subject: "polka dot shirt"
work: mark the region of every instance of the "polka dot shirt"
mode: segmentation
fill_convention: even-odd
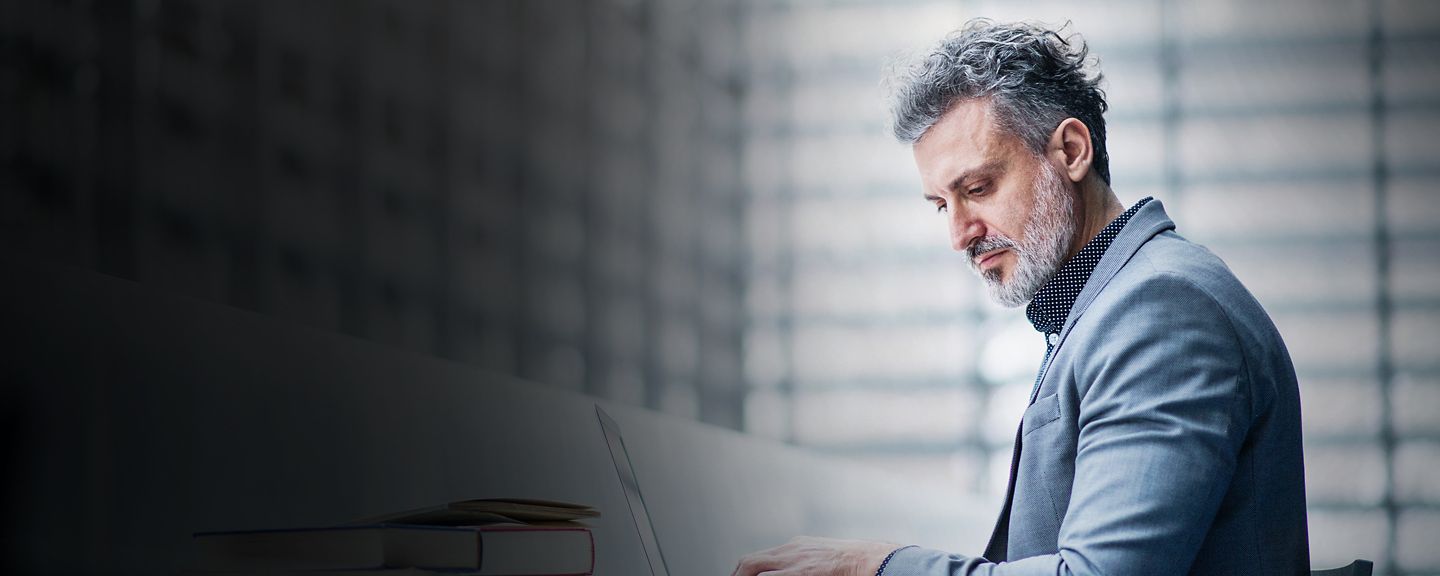
[[[1146,196],[1108,224],[1073,257],[1061,266],[1052,278],[1038,290],[1026,309],[1026,315],[1036,330],[1044,333],[1050,346],[1055,344],[1077,298],[1099,262],[1117,235],[1135,213],[1153,198]]]

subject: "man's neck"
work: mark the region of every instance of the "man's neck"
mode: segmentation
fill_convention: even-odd
[[[1075,212],[1079,223],[1076,234],[1066,259],[1073,257],[1109,223],[1124,212],[1124,208],[1110,187],[1092,173],[1079,183],[1079,190]]]

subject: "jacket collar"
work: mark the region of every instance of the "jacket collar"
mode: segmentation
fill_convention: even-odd
[[[1096,266],[1081,292],[1077,297],[1065,324],[1062,337],[1083,313],[1108,283],[1145,243],[1158,234],[1175,229],[1175,225],[1166,212],[1162,202],[1157,199],[1147,203],[1136,212],[1113,240],[1109,248]]]
[[[1141,207],[1117,235],[1093,271],[1074,303],[1063,328],[1041,368],[1029,399],[1029,403],[1034,403],[1056,352],[1064,343],[1073,325],[1108,283],[1147,241],[1165,231],[1175,229],[1175,225],[1159,200],[1152,200]]]

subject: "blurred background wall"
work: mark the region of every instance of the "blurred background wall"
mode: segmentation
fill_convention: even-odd
[[[1312,552],[1317,567],[1370,557],[1384,574],[1440,574],[1440,295],[1440,6],[1421,0],[1090,0],[1062,2],[879,0],[110,1],[5,1],[0,15],[0,247],[326,330],[341,332],[559,387],[639,405],[952,484],[958,494],[1003,495],[1011,438],[1044,346],[1019,311],[994,307],[945,241],[944,222],[922,201],[908,150],[886,136],[882,80],[887,62],[978,16],[1071,25],[1088,40],[1105,76],[1114,188],[1126,205],[1148,195],[1163,200],[1182,232],[1222,256],[1275,317],[1296,362],[1302,385]]]
[[[2,132],[5,244],[144,283],[563,387],[665,409],[733,428],[741,427],[739,374],[743,295],[739,5],[732,3],[585,2],[572,0],[440,2],[162,0],[6,2],[3,26],[5,128]]]

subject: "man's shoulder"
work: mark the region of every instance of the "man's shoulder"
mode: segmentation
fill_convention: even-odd
[[[1179,296],[1176,291],[1184,292],[1197,291],[1217,300],[1226,301],[1237,297],[1250,296],[1240,281],[1219,257],[1203,246],[1190,241],[1172,231],[1164,231],[1156,235],[1139,247],[1127,262],[1121,267],[1100,294],[1133,291],[1140,291],[1155,297]]]
[[[1153,277],[1164,276],[1183,278],[1200,286],[1220,282],[1239,282],[1222,259],[1205,247],[1193,242],[1170,230],[1158,234],[1139,247],[1131,261],[1139,260],[1143,266],[1123,266],[1120,273],[1130,272],[1133,280],[1143,282]]]
[[[1156,235],[1140,246],[1100,291],[1082,317],[1101,324],[1163,322],[1165,317],[1185,317],[1191,315],[1216,315],[1215,320],[1257,336],[1256,330],[1271,332],[1273,328],[1267,313],[1222,259],[1203,246],[1190,241],[1172,231],[1165,231]],[[1140,313],[1160,316],[1156,318],[1135,318]]]

